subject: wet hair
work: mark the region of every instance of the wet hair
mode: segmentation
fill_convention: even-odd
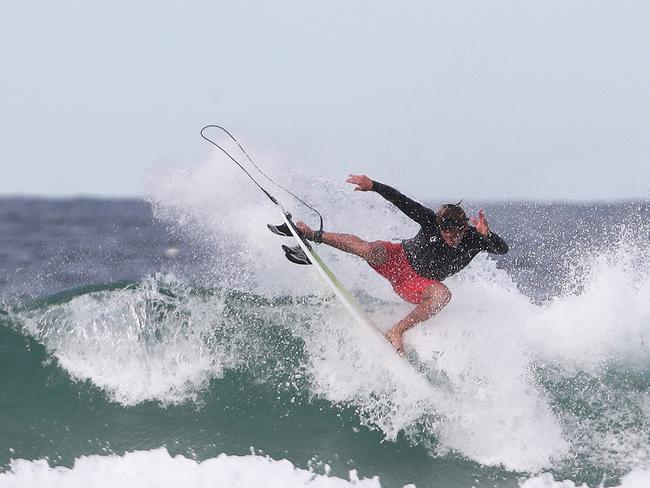
[[[436,211],[436,220],[439,226],[446,228],[453,228],[451,227],[462,228],[467,224],[468,220],[464,210],[460,206],[462,200],[455,204],[451,203],[444,204]]]

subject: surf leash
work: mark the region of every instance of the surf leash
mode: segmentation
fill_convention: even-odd
[[[201,129],[200,134],[204,139],[216,147],[221,151],[244,172],[263,193],[276,205],[280,207],[284,214],[290,216],[276,198],[260,184],[240,162],[229,152],[222,146],[204,134],[204,130],[212,128],[219,129],[234,142],[242,153],[254,168],[265,178],[273,184],[287,193],[295,199],[318,215],[320,222],[320,228],[317,232],[322,235],[323,229],[323,218],[319,211],[311,205],[306,202],[291,191],[275,181],[263,171],[259,167],[243,147],[231,133],[223,127],[215,124],[210,124]]]

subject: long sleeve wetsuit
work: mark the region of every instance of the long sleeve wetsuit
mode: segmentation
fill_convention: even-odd
[[[415,237],[402,241],[402,246],[411,265],[416,272],[423,277],[440,281],[458,272],[467,266],[479,252],[486,251],[495,254],[505,254],[508,250],[508,246],[504,240],[494,232],[490,232],[485,236],[479,233],[473,226],[469,226],[458,246],[454,247],[447,245],[441,235],[434,211],[407,197],[395,189],[387,185],[374,181],[371,189],[393,204],[410,218],[422,227]]]

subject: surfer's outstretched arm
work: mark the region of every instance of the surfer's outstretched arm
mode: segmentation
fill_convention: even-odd
[[[426,225],[436,222],[436,215],[434,211],[426,207],[420,203],[404,195],[394,188],[379,182],[372,180],[364,175],[350,175],[346,182],[358,185],[354,190],[361,191],[374,191],[393,204],[410,218],[421,225]]]

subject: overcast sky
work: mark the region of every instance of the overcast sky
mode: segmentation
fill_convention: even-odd
[[[220,122],[257,151],[259,163],[267,157],[285,161],[305,174],[341,179],[350,172],[366,173],[418,197],[458,194],[474,199],[590,199],[650,198],[650,3],[643,1],[394,1],[177,1],[21,1],[6,3],[0,18],[0,143],[1,159],[0,194],[142,196],[146,170],[161,162],[190,166],[204,162],[212,150],[197,134],[203,124]]]

